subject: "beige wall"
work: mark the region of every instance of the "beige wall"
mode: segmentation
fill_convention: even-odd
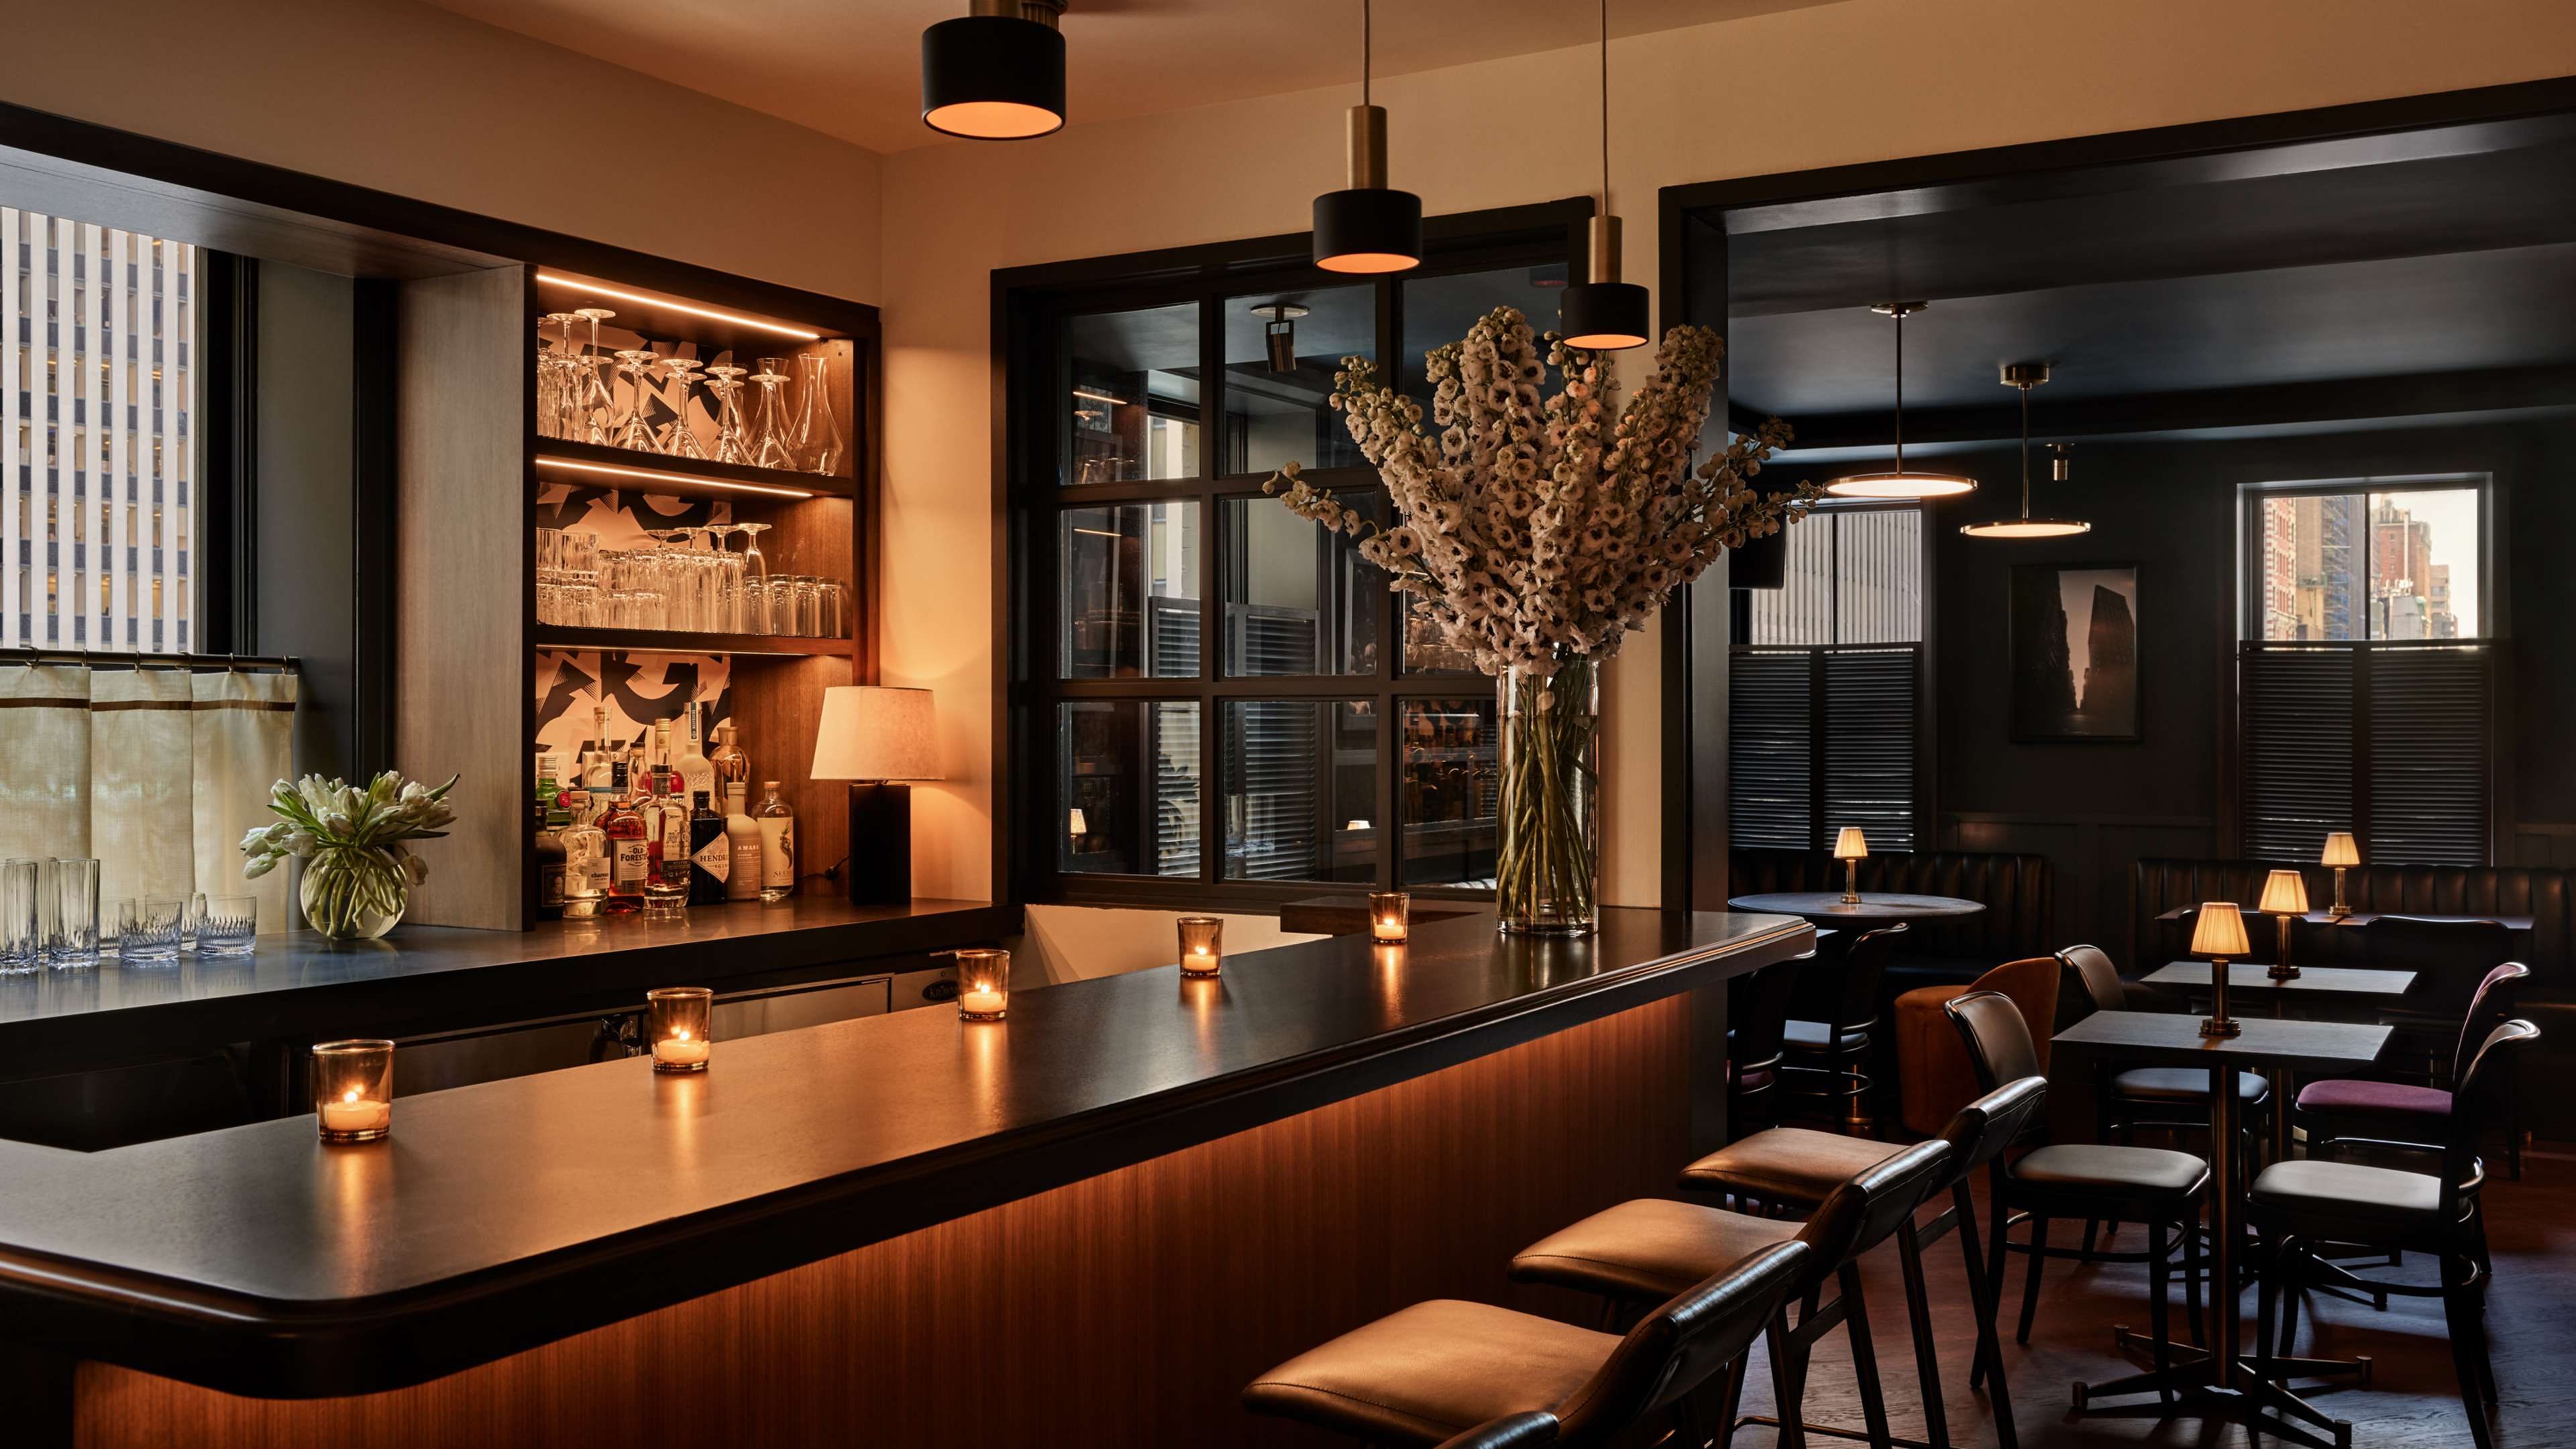
[[[864,301],[879,300],[879,157],[804,128],[407,0],[23,0],[0,7],[0,100],[700,264]]]
[[[1612,52],[1615,208],[1628,218],[1628,275],[1656,280],[1655,189],[1665,185],[2301,108],[2576,73],[2576,3],[2549,0],[2094,0],[2052,7],[1992,0],[1854,0],[1619,42]],[[886,680],[934,686],[951,740],[946,788],[917,793],[916,865],[924,891],[972,897],[988,892],[992,675],[989,272],[998,267],[1304,229],[1311,195],[1338,186],[1342,115],[1354,87],[1069,128],[1054,138],[1020,145],[938,145],[887,159],[885,315],[888,343]],[[1440,212],[1554,199],[1598,184],[1588,53],[1522,57],[1380,81],[1376,98],[1391,110],[1393,179]],[[1609,810],[1604,895],[1611,904],[1658,900],[1660,696],[1652,634],[1633,637],[1605,692]]]

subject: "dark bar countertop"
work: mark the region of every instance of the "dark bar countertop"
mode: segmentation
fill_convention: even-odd
[[[405,926],[384,941],[335,943],[303,930],[260,936],[253,954],[233,959],[186,955],[170,964],[125,966],[110,957],[95,969],[0,976],[0,1081],[198,1052],[229,1042],[437,1031],[589,1008],[605,997],[637,998],[650,987],[673,984],[711,985],[870,957],[934,950],[996,939],[1018,930],[1018,911],[977,901],[917,899],[906,905],[856,907],[835,893],[693,911],[685,922],[645,922],[633,917],[546,922],[522,933]]]
[[[1343,937],[1229,957],[1222,978],[1184,981],[1173,966],[1013,993],[1008,1021],[968,1025],[942,1009],[910,1011],[720,1043],[707,1074],[658,1077],[640,1057],[401,1098],[389,1141],[324,1148],[308,1115],[88,1154],[0,1141],[0,1332],[48,1352],[116,1363],[234,1393],[273,1397],[333,1396],[399,1387],[1343,1099],[1755,969],[1808,949],[1810,927],[1787,917],[1608,909],[1598,936],[1582,942],[1498,936],[1489,914],[1419,926],[1405,949]]]

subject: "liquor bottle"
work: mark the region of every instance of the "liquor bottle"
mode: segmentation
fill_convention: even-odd
[[[623,914],[638,911],[643,903],[643,887],[649,872],[648,829],[635,797],[630,793],[627,762],[620,757],[612,761],[607,807],[599,822],[608,858],[609,870],[606,895],[601,909],[608,914]]]
[[[746,808],[746,784],[737,782],[727,786],[727,809],[725,829],[731,856],[726,885],[726,899],[733,901],[760,900],[763,880],[763,853],[761,832]]]
[[[737,787],[747,791],[750,781],[750,761],[738,744],[736,727],[729,723],[715,729],[716,746],[709,758],[714,768],[717,790],[724,791]]]
[[[666,764],[655,766],[651,782],[652,800],[645,809],[648,844],[648,872],[645,884],[645,914],[648,919],[684,919],[690,893],[690,812],[677,793],[677,782]]]
[[[536,756],[532,814],[534,863],[537,882],[537,919],[558,919],[562,916],[565,896],[565,851],[557,831],[559,827],[558,788],[559,757],[551,752],[541,752]]]
[[[714,799],[715,769],[703,752],[703,706],[693,701],[685,709],[682,736],[675,742],[680,752],[671,761],[672,774],[680,781],[681,798],[685,800],[703,793]]]
[[[760,898],[765,902],[774,902],[793,896],[796,888],[796,848],[793,812],[780,795],[778,782],[763,782],[764,797],[752,814],[763,843]]]
[[[714,809],[707,791],[692,791],[689,824],[689,905],[721,905],[728,897],[727,889],[731,866],[731,843],[727,835],[725,817]]]
[[[594,918],[603,912],[610,867],[604,835],[588,790],[571,790],[563,795],[565,822],[556,832],[565,852],[564,916],[576,919]]]

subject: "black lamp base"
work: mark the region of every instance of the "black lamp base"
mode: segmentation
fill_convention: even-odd
[[[849,787],[848,848],[844,882],[849,900],[856,905],[907,905],[912,898],[909,785],[894,783],[861,783]]]

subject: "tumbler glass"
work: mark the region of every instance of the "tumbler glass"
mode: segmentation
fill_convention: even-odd
[[[30,858],[0,861],[0,974],[16,974],[35,971],[41,963],[44,948],[38,899],[42,873],[40,861]]]
[[[60,858],[54,862],[58,893],[58,928],[52,952],[53,965],[62,969],[79,969],[95,966],[99,958],[101,933],[100,862],[94,858]]]
[[[952,952],[957,974],[959,1016],[965,1021],[998,1021],[1006,1017],[1011,968],[1009,951],[997,948],[967,948]]]
[[[712,1054],[712,991],[702,987],[673,987],[648,990],[646,1034],[657,1073],[693,1073],[706,1071]]]
[[[253,949],[256,932],[256,897],[248,895],[207,897],[200,894],[197,898],[199,915],[196,937],[196,951],[204,956],[235,956],[249,954]]]
[[[384,1039],[351,1039],[316,1044],[311,1050],[311,1075],[320,1140],[330,1144],[350,1144],[377,1140],[389,1136],[392,1111],[392,1071],[395,1042]]]
[[[176,960],[187,902],[181,898],[129,898],[119,906],[119,959],[129,963],[140,961],[158,963]]]

